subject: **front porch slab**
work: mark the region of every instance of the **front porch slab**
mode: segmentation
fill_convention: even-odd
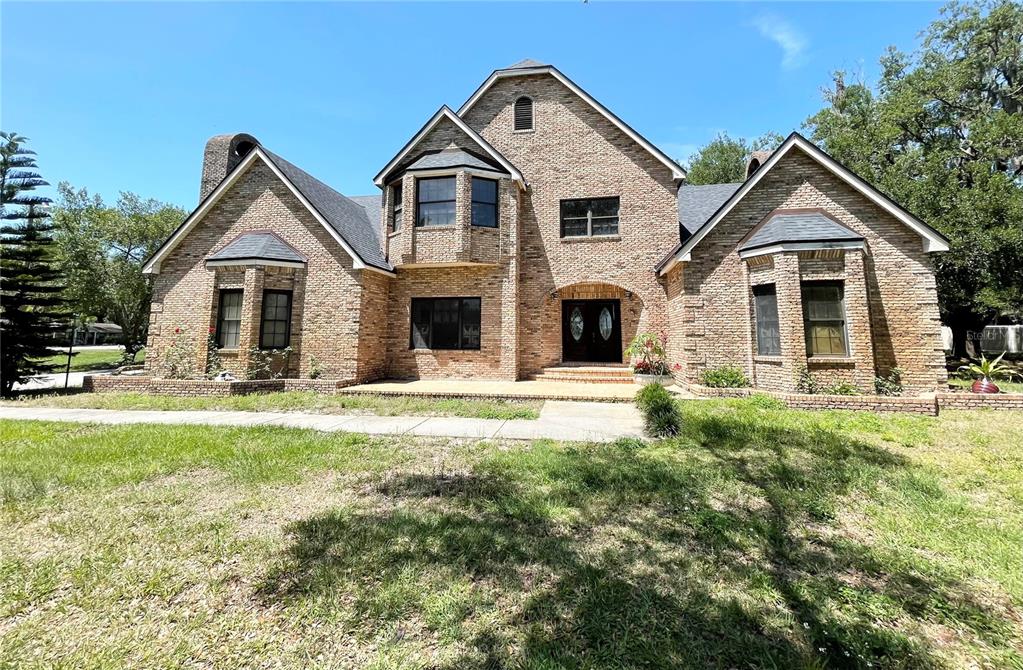
[[[447,380],[385,380],[347,387],[338,391],[342,394],[364,394],[410,396],[494,399],[517,399],[568,400],[611,402],[631,402],[641,386],[634,384],[561,382],[528,380],[523,381]]]

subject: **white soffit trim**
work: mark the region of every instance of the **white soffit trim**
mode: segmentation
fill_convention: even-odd
[[[861,240],[855,241],[830,241],[808,242],[795,242],[781,243],[764,247],[739,252],[740,259],[745,259],[782,252],[836,249],[846,250],[861,249],[865,248],[865,243]]]
[[[210,260],[205,261],[206,267],[218,267],[235,266],[254,265],[293,268],[301,268],[306,266],[306,262],[290,261],[283,261],[251,257],[249,258],[226,259]]]
[[[416,147],[423,137],[431,131],[441,120],[446,118],[452,122],[482,148],[507,171],[521,187],[524,183],[523,176],[516,167],[512,164],[481,136],[467,124],[445,104],[434,115],[422,128],[374,178],[374,184],[381,187],[387,174]]]
[[[685,179],[686,171],[673,160],[633,129],[621,119],[553,66],[543,66],[541,67],[494,71],[487,79],[458,110],[458,115],[463,117],[498,79],[539,74],[550,74],[561,83],[603,115],[604,117],[671,170],[674,179]]]
[[[395,275],[385,270],[366,265],[335,229],[326,221],[265,153],[257,145],[243,160],[217,187],[182,224],[143,267],[143,273],[159,273],[161,262],[180,242],[254,163],[256,158],[260,158],[325,229],[339,244],[353,260],[353,269],[366,269],[377,270],[389,276]]]
[[[948,251],[949,247],[945,238],[908,212],[900,207],[821,150],[815,145],[796,133],[792,133],[759,169],[733,195],[675,254],[671,261],[660,270],[659,274],[663,275],[679,262],[687,262],[691,260],[691,251],[759,182],[778,162],[794,148],[798,148],[870,200],[919,234],[922,239],[924,252]]]

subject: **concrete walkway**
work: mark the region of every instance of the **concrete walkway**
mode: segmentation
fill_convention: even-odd
[[[187,424],[237,426],[277,426],[380,435],[407,435],[473,438],[522,439],[545,439],[606,442],[623,437],[642,437],[642,417],[633,405],[621,403],[546,401],[537,420],[510,420],[445,417],[351,415],[225,411],[149,411],[0,406],[0,420],[38,420],[109,424]]]

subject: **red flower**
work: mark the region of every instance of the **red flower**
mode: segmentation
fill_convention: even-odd
[[[211,327],[208,329],[208,333],[210,334],[214,334],[215,332],[215,328]]]
[[[179,334],[182,332],[180,326],[179,328],[175,328],[175,334]]]

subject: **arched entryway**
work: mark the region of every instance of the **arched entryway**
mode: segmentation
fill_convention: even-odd
[[[557,349],[556,363],[623,363],[623,350],[636,334],[642,309],[642,300],[631,291],[623,287],[607,283],[587,282],[561,287],[551,294],[550,318],[545,324],[545,339]]]

